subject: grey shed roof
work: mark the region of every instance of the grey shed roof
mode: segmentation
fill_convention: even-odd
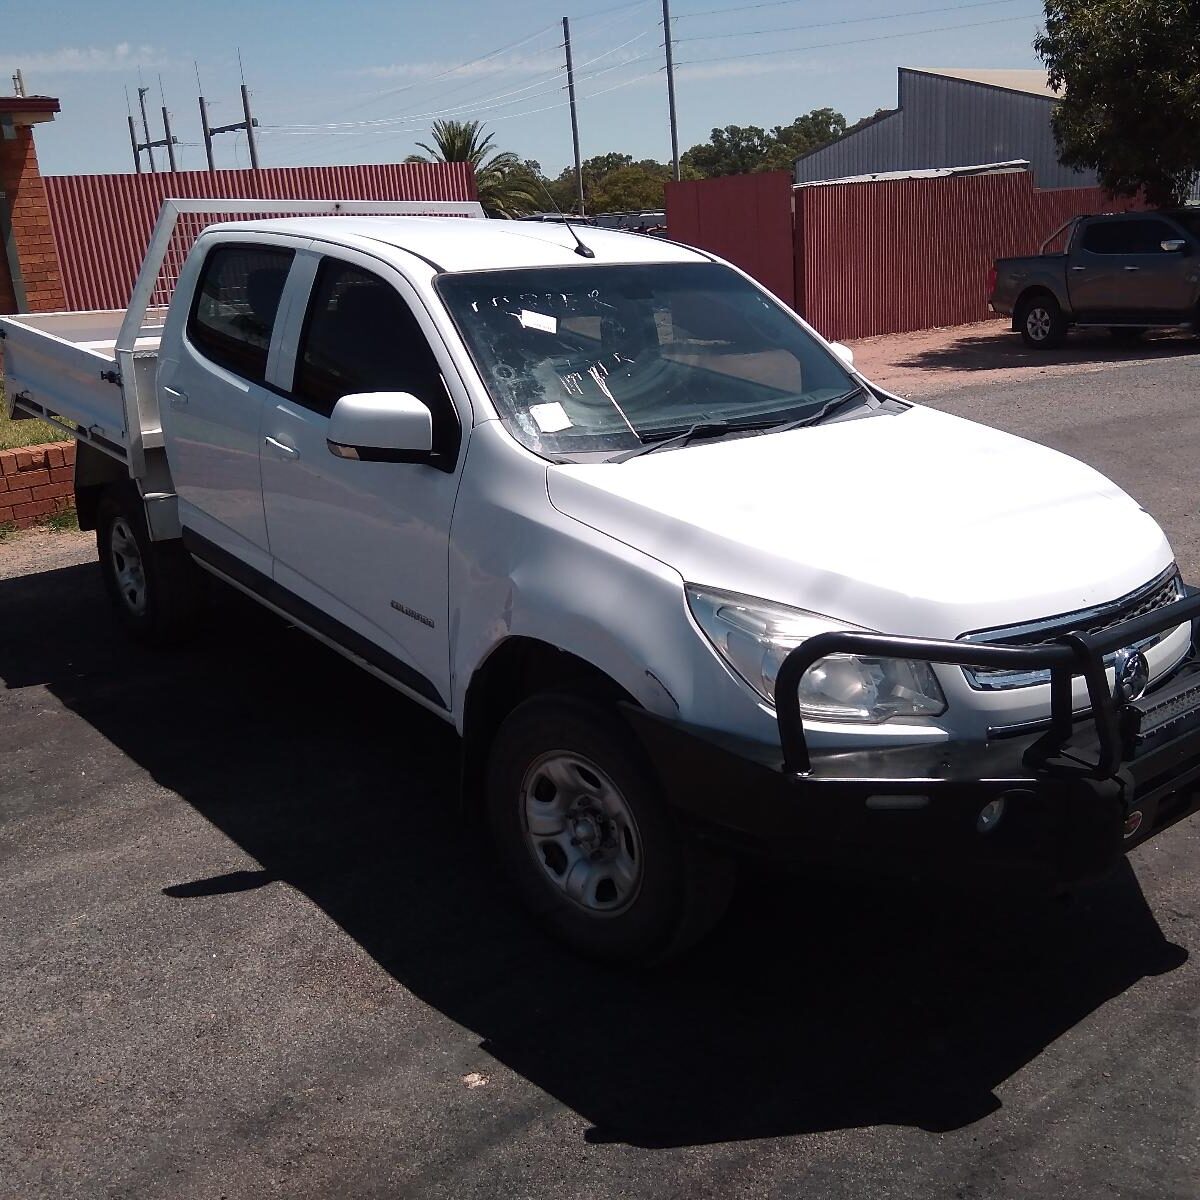
[[[1046,71],[1038,69],[1011,69],[995,70],[987,69],[914,67],[904,69],[928,75],[934,75],[1052,99],[1057,99],[1060,93],[1050,88]]]

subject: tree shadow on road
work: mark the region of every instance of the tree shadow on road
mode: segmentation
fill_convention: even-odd
[[[1112,364],[1118,365],[1200,354],[1200,341],[1188,335],[1152,331],[1133,343],[1120,343],[1103,330],[1080,330],[1071,332],[1062,346],[1053,350],[1035,350],[1026,346],[1020,336],[998,322],[994,330],[974,332],[895,360],[892,366],[927,370],[972,371],[1027,369],[1040,371],[1050,367]]]
[[[191,878],[161,880],[173,903],[192,904],[280,879],[306,895],[409,991],[478,1035],[486,1051],[588,1121],[588,1140],[660,1147],[779,1136],[888,1123],[940,1130],[959,1128],[998,1108],[995,1088],[1098,1007],[1144,977],[1176,968],[1187,954],[1165,940],[1128,865],[1069,904],[965,901],[901,887],[812,881],[755,870],[717,933],[684,962],[635,977],[590,965],[543,941],[511,906],[485,851],[456,811],[457,744],[448,728],[301,634],[238,602],[219,607],[215,630],[195,648],[162,656],[130,646],[109,622],[94,568],[89,565],[0,583],[0,612],[14,636],[0,643],[0,676],[10,688],[44,683],[58,699],[257,860],[262,871],[223,876],[198,859]]]

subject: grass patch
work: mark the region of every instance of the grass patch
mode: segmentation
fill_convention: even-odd
[[[74,506],[49,516],[42,523],[47,527],[60,532],[79,532],[78,514]]]
[[[59,427],[39,420],[30,419],[14,421],[5,416],[5,401],[3,389],[0,386],[0,451],[69,440],[69,434]]]
[[[0,451],[69,440],[69,435],[60,428],[38,420],[29,420],[11,421],[0,414]]]
[[[77,513],[74,507],[62,511],[37,520],[34,525],[20,529],[11,521],[0,522],[0,546],[20,533],[36,529],[49,529],[58,532],[78,532],[79,528]]]

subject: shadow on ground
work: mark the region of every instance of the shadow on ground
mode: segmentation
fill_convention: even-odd
[[[1104,1002],[1145,976],[1173,970],[1187,955],[1164,939],[1128,866],[1068,903],[1017,905],[949,900],[907,889],[821,884],[754,872],[718,933],[685,962],[651,976],[631,977],[582,963],[543,941],[507,903],[486,856],[456,815],[456,742],[441,724],[302,635],[233,598],[219,607],[215,631],[193,649],[160,656],[131,647],[111,627],[92,565],[0,582],[2,624],[22,635],[0,641],[0,675],[10,688],[44,683],[58,699],[255,858],[262,869],[214,876],[197,860],[193,878],[161,880],[164,892],[183,905],[284,880],[314,901],[404,987],[477,1035],[490,1054],[585,1118],[590,1141],[667,1147],[887,1123],[948,1131],[997,1109],[996,1087]]]
[[[1200,354],[1200,341],[1190,335],[1152,332],[1132,343],[1118,342],[1104,330],[1083,330],[1071,332],[1062,346],[1053,350],[1034,350],[1026,347],[1020,335],[1009,330],[1006,323],[996,322],[993,329],[962,336],[948,343],[922,350],[895,361],[894,366],[908,368],[963,371],[1030,368],[1035,369],[1066,365],[1121,364],[1161,358]]]

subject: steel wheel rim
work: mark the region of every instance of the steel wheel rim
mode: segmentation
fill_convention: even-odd
[[[113,521],[110,530],[109,553],[118,592],[125,606],[135,615],[143,615],[146,609],[147,591],[144,565],[138,543],[126,518],[118,515]]]
[[[1031,338],[1037,341],[1045,340],[1051,331],[1052,320],[1048,311],[1040,306],[1029,310],[1026,321],[1026,328]]]
[[[619,788],[601,768],[581,754],[559,750],[540,755],[527,769],[521,787],[522,830],[531,855],[549,884],[578,908],[592,916],[605,917],[623,913],[635,900],[640,890],[644,868],[642,844],[635,817]]]

